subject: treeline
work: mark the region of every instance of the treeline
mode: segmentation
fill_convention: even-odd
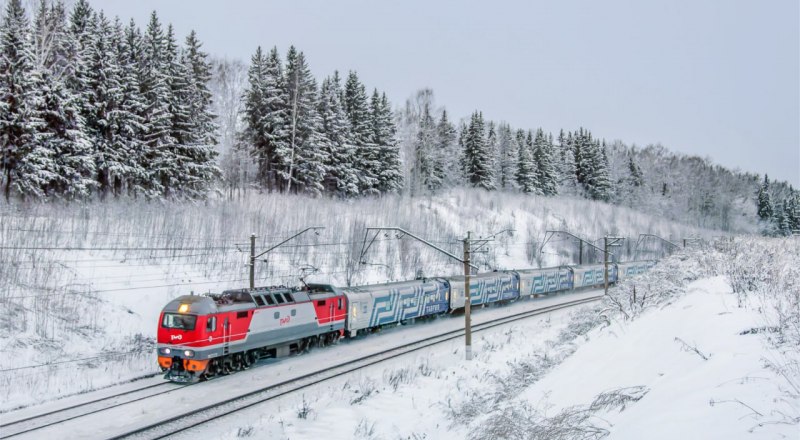
[[[255,165],[255,175],[245,176],[247,166],[239,162],[228,177],[231,183],[256,184],[261,190],[297,193],[324,194],[348,197],[398,192],[403,185],[399,152],[396,142],[393,115],[386,95],[374,88],[370,98],[355,72],[351,71],[343,85],[338,72],[323,80],[319,87],[311,72],[304,54],[290,46],[283,63],[276,47],[265,53],[260,46],[252,57],[248,72],[247,87],[242,96],[242,125],[235,148],[251,158]]]
[[[775,231],[775,224],[783,224],[781,231],[797,230],[797,191],[784,182],[774,182],[762,191],[779,201],[781,219],[767,221],[757,215],[755,207],[760,180],[759,175],[732,170],[711,163],[708,159],[674,153],[659,145],[652,145],[642,148],[619,141],[608,142],[597,138],[584,127],[574,131],[560,130],[555,136],[540,128],[535,130],[515,128],[504,122],[487,121],[481,112],[476,112],[468,119],[454,124],[445,108],[437,106],[431,90],[425,88],[409,99],[397,114],[398,136],[404,159],[405,190],[411,194],[430,194],[449,187],[467,185],[492,190],[509,190],[549,196],[557,194],[580,197],[622,205],[702,227],[730,231],[755,231],[759,229]]]
[[[154,11],[144,32],[132,21],[126,25],[118,19],[111,20],[100,11],[94,11],[86,0],[78,0],[70,11],[59,1],[41,0],[31,22],[20,0],[9,0],[4,13],[0,38],[0,141],[2,147],[3,191],[7,200],[13,195],[23,197],[80,199],[95,195],[120,195],[152,197],[204,197],[220,172],[215,163],[215,127],[208,84],[211,77],[210,64],[194,31],[179,45],[171,25],[164,29]]]

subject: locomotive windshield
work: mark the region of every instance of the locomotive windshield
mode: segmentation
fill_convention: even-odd
[[[171,313],[165,313],[162,322],[162,327],[165,328],[187,330],[194,330],[196,323],[197,317],[193,315],[183,315]]]

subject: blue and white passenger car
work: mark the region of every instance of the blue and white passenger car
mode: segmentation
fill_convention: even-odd
[[[509,272],[490,272],[470,276],[470,297],[471,305],[478,305],[507,300],[517,299],[519,295],[518,277]],[[465,304],[465,276],[455,276],[446,278],[450,285],[450,306],[451,310],[463,308]]]
[[[347,298],[350,309],[345,328],[348,335],[352,337],[362,330],[379,327],[421,317],[448,312],[448,285],[446,281],[441,279],[427,279],[345,288],[341,288]]]
[[[519,293],[520,297],[524,297],[539,294],[545,294],[560,291],[571,290],[573,287],[573,273],[571,267],[562,267],[535,269],[521,270],[516,271],[519,278]]]

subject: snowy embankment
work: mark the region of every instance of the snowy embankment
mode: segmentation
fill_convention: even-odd
[[[547,229],[563,229],[593,240],[608,233],[630,237],[620,254],[623,260],[633,259],[637,234],[647,232],[670,238],[714,234],[625,208],[579,199],[538,197],[471,190],[453,190],[431,198],[389,197],[348,201],[284,195],[255,195],[239,201],[211,201],[201,204],[124,201],[82,205],[40,204],[0,207],[0,305],[6,313],[0,315],[0,411],[73,394],[156,373],[153,346],[159,309],[176,296],[246,286],[249,233],[257,233],[257,250],[263,250],[309,226],[326,226],[319,236],[308,233],[270,253],[257,263],[257,285],[297,284],[303,274],[311,281],[360,284],[413,278],[419,268],[428,276],[456,274],[463,270],[459,263],[406,237],[382,233],[364,257],[367,264],[358,265],[366,226],[399,226],[459,255],[465,231],[470,230],[475,238],[506,229],[515,229],[512,234],[501,234],[473,259],[484,270],[522,268],[574,263],[578,260],[576,243],[556,236],[539,252]],[[663,247],[645,249],[638,258],[652,258],[661,254]],[[585,248],[584,261],[599,262],[601,256]]]
[[[662,439],[798,438],[800,425],[800,240],[747,239],[734,241],[727,249],[678,255],[665,260],[650,273],[615,288],[600,307],[568,315],[563,313],[481,333],[476,338],[476,360],[465,364],[460,341],[366,371],[257,408],[202,430],[218,438],[324,438],[471,439],[501,438],[514,439]]]

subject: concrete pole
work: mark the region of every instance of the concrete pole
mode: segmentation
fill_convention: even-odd
[[[609,265],[608,256],[608,237],[604,237],[604,263],[605,267],[604,274],[604,279],[605,293],[607,296],[608,290],[608,282],[609,284],[608,275],[608,263]]]
[[[255,255],[255,247],[256,235],[251,233],[250,240],[250,247],[249,282],[250,290],[254,289],[254,277]]]
[[[464,255],[465,287],[464,291],[465,299],[465,356],[467,361],[472,360],[471,327],[471,305],[470,282],[470,274],[471,270],[470,263],[470,232],[468,232],[465,240],[464,241]]]

